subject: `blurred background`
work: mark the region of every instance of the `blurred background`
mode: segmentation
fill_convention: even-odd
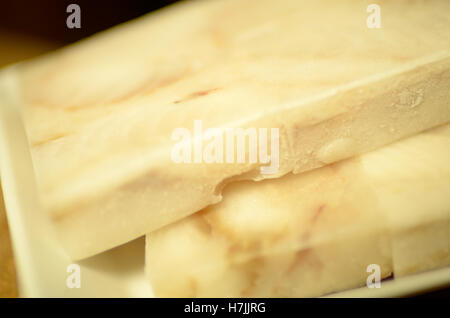
[[[107,0],[14,0],[1,0],[0,5],[0,67],[40,55],[121,23],[127,21],[178,1],[175,0]],[[0,297],[17,297],[18,293],[16,282],[13,258],[2,194],[0,190]],[[70,4],[79,4],[81,11],[81,28],[69,29],[66,24],[67,17],[71,14],[65,11]]]
[[[35,56],[78,40],[116,25],[178,1],[173,0],[72,0],[1,0],[0,5],[0,66]],[[81,9],[81,28],[69,29],[66,25],[66,19],[71,14],[66,12],[66,8],[71,4],[78,4]]]

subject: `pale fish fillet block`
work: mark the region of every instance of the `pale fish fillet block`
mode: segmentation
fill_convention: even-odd
[[[380,202],[380,207],[388,221],[392,243],[394,274],[398,277],[426,270],[450,265],[450,124],[442,128],[432,130],[414,137],[407,141],[365,155],[367,162],[378,162],[378,167],[374,164],[366,164],[366,169],[377,186],[375,190],[378,197],[383,198]],[[390,182],[391,177],[396,182]]]
[[[377,148],[388,143],[450,121],[450,40],[449,1],[379,1],[382,11],[382,29],[370,29],[366,26],[367,6],[373,1],[219,0],[188,2],[170,7],[16,68],[18,94],[23,103],[24,118],[43,204],[54,220],[63,243],[73,258],[83,258],[116,246],[182,218],[221,200],[221,186],[238,178],[255,180],[279,177],[291,171],[302,172]],[[280,166],[277,174],[261,176],[259,164],[175,164],[170,156],[174,143],[170,136],[176,127],[192,129],[194,119],[202,120],[203,127],[259,127],[280,129]]]
[[[231,185],[224,190],[224,201],[148,235],[146,250],[146,271],[157,297],[292,297],[315,296],[364,285],[369,275],[367,268],[371,263],[380,265],[382,278],[392,273],[401,275],[415,271],[449,265],[450,225],[450,124],[403,140],[369,153],[299,175],[291,175],[278,179],[253,184],[247,181]]]

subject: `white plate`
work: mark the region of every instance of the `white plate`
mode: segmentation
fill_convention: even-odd
[[[48,217],[41,209],[36,190],[34,175],[26,137],[16,100],[14,77],[7,73],[15,71],[11,68],[4,71],[0,79],[0,169],[5,203],[12,241],[20,294],[21,297],[153,297],[150,285],[144,274],[144,239],[142,238],[112,250],[79,262],[81,288],[69,288],[66,282],[75,273],[67,271],[71,262],[54,237]],[[450,267],[398,279],[382,282],[380,289],[361,288],[333,294],[329,297],[391,297],[411,295],[445,286],[450,285]]]

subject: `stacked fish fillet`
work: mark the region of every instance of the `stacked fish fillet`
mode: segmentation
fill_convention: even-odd
[[[20,97],[40,194],[64,247],[74,259],[89,257],[147,234],[147,273],[157,296],[230,297],[283,297],[314,296],[366,284],[368,265],[378,264],[382,277],[399,276],[450,264],[450,37],[449,2],[445,0],[421,1],[379,1],[381,28],[372,28],[366,22],[370,1],[216,0],[184,2],[151,14],[38,59],[15,66],[12,73]],[[204,130],[212,128],[222,132],[230,128],[279,128],[277,169],[268,175],[263,169],[267,162],[176,162],[173,158],[173,132],[182,127],[190,131],[197,120]]]

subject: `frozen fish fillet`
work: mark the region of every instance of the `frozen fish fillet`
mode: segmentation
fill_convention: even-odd
[[[147,235],[146,270],[156,295],[164,297],[292,297],[317,296],[366,284],[368,276],[373,273],[373,264],[380,265],[380,277],[403,275],[421,270],[450,265],[450,124],[403,140],[375,151],[299,175],[291,175],[258,183],[243,182],[231,185],[224,190],[224,200],[220,203]]]
[[[401,138],[447,122],[450,118],[450,40],[449,1],[381,1],[381,29],[369,28],[366,21],[371,15],[367,8],[371,1],[219,0],[185,2],[157,12],[108,31],[39,59],[14,67],[18,97],[22,100],[24,118],[43,204],[55,222],[63,244],[74,259],[86,257],[116,246],[182,218],[221,200],[221,190],[225,184],[238,179],[256,180],[279,177],[292,171],[299,173],[374,149]],[[202,122],[203,131],[209,128],[279,128],[279,169],[270,174],[262,174],[260,168],[269,165],[247,160],[243,163],[175,163],[170,154],[176,142],[171,138],[176,128],[185,128],[192,133],[195,119]]]
[[[375,192],[379,198],[379,207],[388,221],[391,238],[394,274],[398,277],[439,267],[450,266],[450,124],[444,127],[432,130],[413,137],[406,141],[398,143],[394,146],[383,148],[383,151],[376,151],[364,156],[368,162],[379,163],[365,166],[370,174],[372,182],[377,185]]]

